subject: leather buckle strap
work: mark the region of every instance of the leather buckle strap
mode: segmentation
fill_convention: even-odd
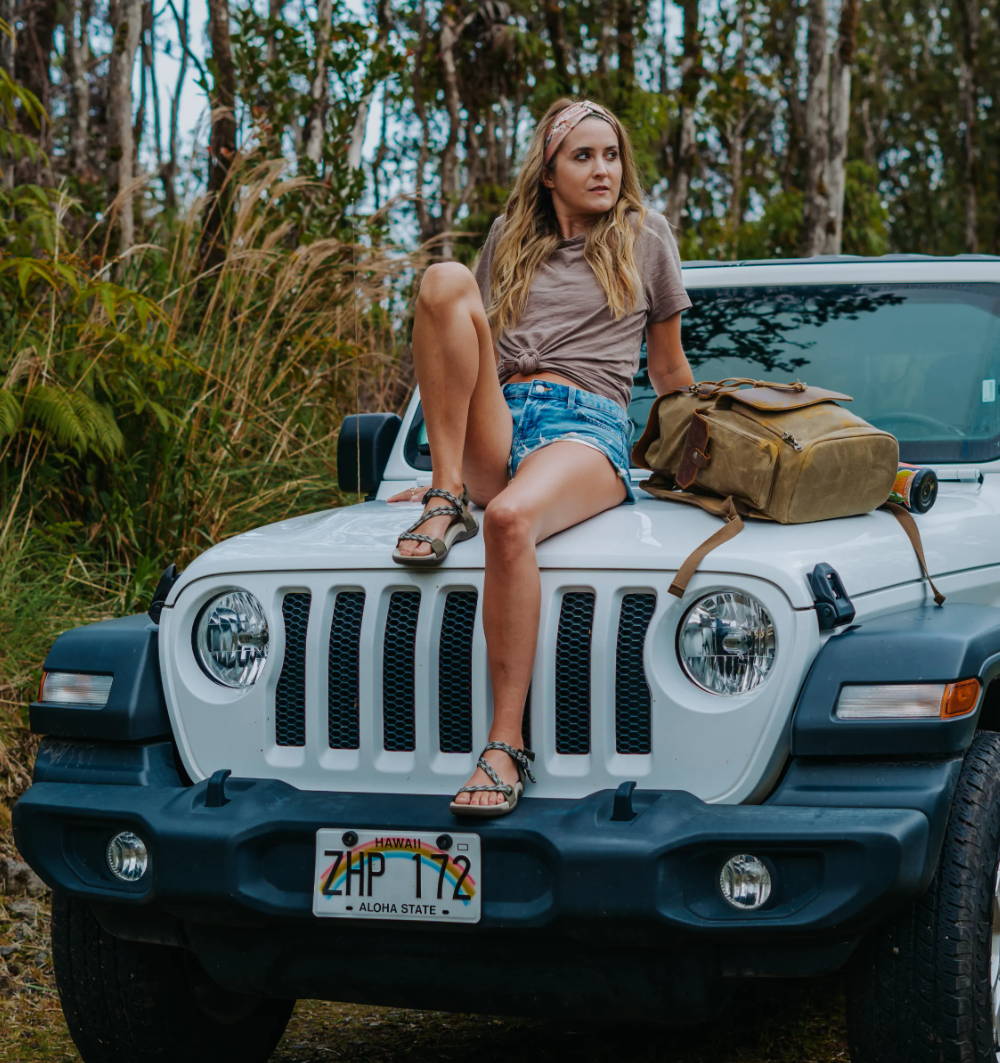
[[[698,546],[685,560],[679,568],[674,580],[669,588],[669,593],[679,598],[683,596],[690,580],[706,556],[719,546],[732,539],[744,529],[744,522],[733,498],[729,496],[724,501],[721,513],[716,514],[725,518],[726,524]],[[699,505],[696,496],[685,500]]]
[[[928,571],[919,531],[916,522],[909,511],[904,507],[892,502],[885,502],[880,508],[887,510],[896,518],[909,540],[915,553],[922,575],[931,589],[936,606],[941,606],[946,598],[935,585]]]

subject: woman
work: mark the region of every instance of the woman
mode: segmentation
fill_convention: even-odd
[[[402,565],[438,564],[455,543],[477,534],[468,499],[482,506],[486,561],[482,610],[494,709],[489,741],[469,782],[459,790],[450,808],[458,815],[500,815],[514,809],[534,755],[521,748],[523,711],[535,655],[541,597],[535,544],[602,511],[634,499],[629,480],[630,423],[625,412],[645,328],[650,379],[658,393],[693,383],[680,340],[680,312],[691,305],[683,289],[676,246],[663,215],[645,213],[629,137],[615,116],[595,102],[561,100],[551,106],[537,128],[504,213],[491,228],[475,273],[453,261],[430,266],[423,276],[416,304],[413,355],[433,463],[432,487],[397,494],[391,501],[424,500],[424,513],[400,538],[392,558]]]

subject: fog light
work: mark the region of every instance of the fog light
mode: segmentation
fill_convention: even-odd
[[[739,854],[728,859],[722,867],[719,884],[724,899],[735,908],[750,910],[760,908],[770,897],[772,886],[771,876],[765,864],[757,857],[747,854]]]
[[[135,882],[144,875],[149,865],[149,854],[145,843],[139,836],[130,831],[124,831],[115,835],[107,845],[106,858],[110,871],[119,879],[126,882]]]

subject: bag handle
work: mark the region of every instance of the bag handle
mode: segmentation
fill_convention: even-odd
[[[799,381],[788,383],[760,380],[742,377],[722,378],[718,381],[705,381],[692,384],[692,390],[700,396],[708,397],[730,391],[737,390],[744,385],[755,387],[768,388],[773,390],[800,393],[806,390],[807,385]]]
[[[915,552],[921,572],[931,589],[936,606],[941,606],[946,598],[936,587],[929,573],[922,546],[922,542],[917,524],[909,511],[899,504],[887,501],[880,508],[887,510],[896,518],[909,540]]]

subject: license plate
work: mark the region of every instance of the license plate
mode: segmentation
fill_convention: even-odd
[[[379,830],[323,829],[317,831],[313,902],[313,912],[316,916],[467,923],[479,922],[481,912],[481,870],[480,837],[475,834],[420,833]]]

